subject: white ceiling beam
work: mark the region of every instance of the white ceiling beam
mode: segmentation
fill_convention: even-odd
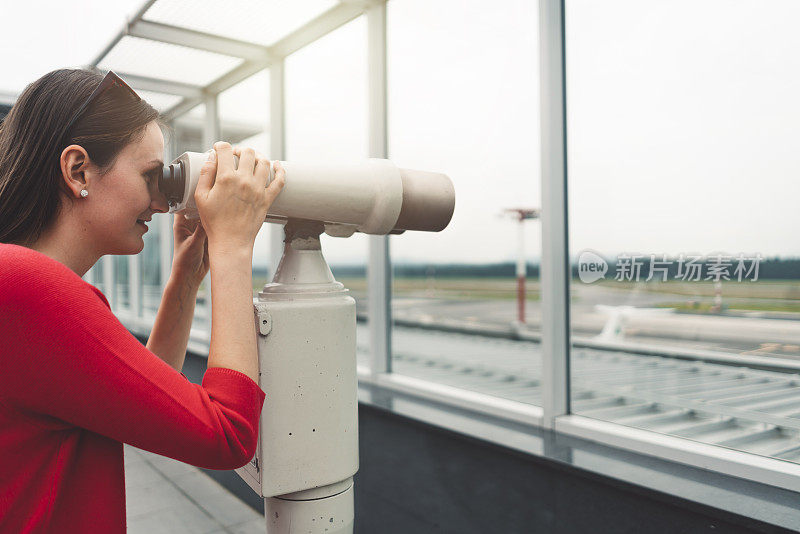
[[[214,35],[161,23],[143,20],[134,20],[127,25],[127,35],[206,51],[244,59],[248,61],[266,61],[270,59],[267,47],[230,38]]]
[[[271,62],[244,62],[205,87],[205,91],[213,94],[217,94],[237,84],[255,74],[270,66]]]
[[[140,20],[150,8],[158,0],[147,0],[134,14],[129,20]]]
[[[272,45],[270,49],[273,56],[283,58],[295,52],[356,18],[364,13],[369,3],[358,2],[341,3],[316,17],[301,27]]]

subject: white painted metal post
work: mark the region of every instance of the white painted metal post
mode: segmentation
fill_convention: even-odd
[[[138,254],[128,256],[128,287],[130,307],[131,314],[138,320],[142,314],[142,307],[139,290],[141,286],[140,279],[140,272],[139,268],[140,264],[140,255]]]
[[[103,275],[104,293],[108,301],[112,311],[116,311],[115,287],[114,272],[114,263],[112,255],[107,255],[102,257],[103,265]]]
[[[212,148],[214,143],[220,140],[220,122],[218,106],[218,94],[206,94],[204,101],[205,103],[205,118],[203,132],[203,148],[207,150]],[[210,273],[206,275],[204,281],[206,298],[205,302],[206,312],[206,322],[205,329],[210,338],[212,322],[212,301]]]
[[[564,0],[540,0],[539,25],[540,38],[541,150],[542,226],[541,296],[542,306],[542,393],[543,423],[545,427],[554,428],[555,417],[569,413],[570,396],[569,383],[569,336],[570,318],[569,313],[570,269],[568,251],[566,124],[564,33]]]
[[[524,228],[525,220],[521,215],[518,222],[518,256],[516,268],[518,309],[517,320],[521,325],[525,323],[525,302],[526,298],[525,293],[526,271],[525,246],[525,237]]]
[[[391,372],[391,274],[389,236],[369,236],[369,254],[367,270],[368,282],[368,315],[371,373],[375,374]],[[369,156],[375,158],[388,158],[387,127],[387,81],[386,58],[386,3],[379,3],[368,8],[367,13],[368,32],[369,132]]]
[[[268,157],[272,160],[285,160],[285,82],[284,59],[280,58],[270,65],[270,153]],[[273,277],[283,253],[283,244],[284,232],[281,226],[272,224],[270,230],[270,245],[268,265],[268,277]]]

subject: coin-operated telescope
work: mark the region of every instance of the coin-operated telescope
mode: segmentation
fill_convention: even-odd
[[[352,534],[354,519],[352,476],[358,471],[358,447],[355,301],[341,283],[335,280],[321,252],[320,237],[322,233],[345,238],[357,231],[377,236],[409,230],[440,231],[449,224],[454,210],[455,194],[452,182],[445,174],[400,169],[388,160],[372,159],[352,165],[323,165],[281,162],[285,170],[285,186],[270,208],[265,221],[285,224],[284,252],[271,283],[265,285],[253,302],[258,339],[259,385],[269,395],[261,414],[257,452],[249,464],[235,471],[264,499],[268,534],[320,533]],[[171,212],[184,211],[187,217],[198,217],[193,197],[201,168],[209,154],[186,152],[165,167],[158,189],[168,198]]]
[[[325,232],[336,237],[346,237],[357,231],[378,236],[407,230],[440,231],[446,227],[453,214],[455,196],[452,181],[444,174],[396,168],[389,160],[370,159],[361,163],[346,165],[327,165],[281,162],[285,170],[285,186],[270,208],[265,221],[283,223],[292,218],[319,221],[325,225]],[[197,218],[197,208],[193,197],[199,177],[199,171],[208,158],[208,153],[186,152],[165,167],[158,187],[170,203],[170,212],[183,211],[188,218]],[[270,182],[274,171],[270,166]]]

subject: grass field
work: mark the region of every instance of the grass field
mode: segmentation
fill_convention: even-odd
[[[506,299],[516,299],[517,283],[515,279],[501,278],[443,278],[435,279],[413,278],[394,278],[392,290],[394,295],[409,297],[481,299],[501,300]],[[352,278],[342,277],[337,279],[349,289],[355,293],[365,293],[367,288],[366,278]],[[526,300],[539,300],[538,280],[529,280],[526,289]],[[258,290],[264,285],[265,279],[254,279],[254,289]]]
[[[800,280],[760,280],[755,282],[747,281],[738,282],[734,281],[722,281],[721,285],[723,297],[800,300]],[[704,296],[715,296],[714,283],[709,281],[695,282],[670,281],[660,282],[653,281],[646,283],[603,281],[595,283],[610,288],[644,291],[655,293],[665,293],[695,297]]]
[[[393,281],[393,295],[404,297],[457,299],[474,300],[478,299],[507,300],[516,299],[517,284],[514,278],[445,278],[395,277]],[[800,280],[777,281],[773,280],[760,280],[756,282],[747,281],[739,282],[723,281],[721,291],[725,307],[732,310],[785,312],[800,313]],[[605,280],[591,284],[610,290],[644,292],[664,295],[664,301],[656,306],[676,308],[681,311],[699,313],[709,313],[717,290],[711,281],[691,282],[678,281],[638,283]],[[338,280],[357,295],[366,293],[366,277],[343,277]],[[526,286],[526,301],[536,301],[540,299],[538,279],[528,279]],[[254,289],[258,290],[265,284],[265,278],[254,279]],[[571,300],[581,302],[580,290]],[[575,281],[576,289],[581,282]]]

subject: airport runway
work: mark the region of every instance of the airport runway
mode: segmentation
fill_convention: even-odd
[[[666,347],[721,351],[733,354],[756,354],[800,361],[800,313],[796,320],[770,318],[759,312],[733,315],[710,315],[637,311],[624,320],[621,339],[639,343],[662,344]],[[392,303],[393,318],[408,324],[417,322],[421,324],[445,322],[477,327],[484,326],[510,329],[516,318],[516,302],[512,300],[492,300],[438,299],[421,297],[394,297]],[[572,336],[588,338],[598,336],[611,318],[610,313],[596,306],[632,306],[638,308],[652,308],[661,303],[685,300],[686,296],[614,290],[598,286],[582,286],[579,291],[574,291],[570,312]],[[541,332],[541,309],[539,301],[527,301],[525,331],[536,333]],[[358,313],[363,317],[367,315],[366,295],[352,292],[357,302]]]

